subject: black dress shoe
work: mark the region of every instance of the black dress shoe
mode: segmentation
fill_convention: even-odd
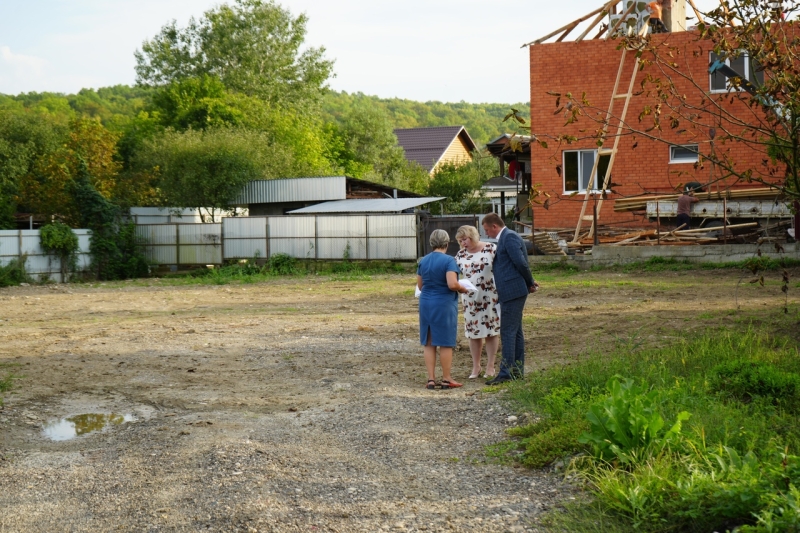
[[[491,386],[498,385],[504,383],[512,381],[512,378],[508,377],[494,377],[494,378],[486,381],[484,385]]]

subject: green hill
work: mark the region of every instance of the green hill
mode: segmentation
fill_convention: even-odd
[[[446,103],[435,101],[422,102],[396,98],[383,98],[363,94],[330,91],[322,100],[322,112],[324,120],[339,122],[355,106],[365,103],[383,109],[388,115],[396,128],[464,125],[477,144],[482,145],[501,134],[513,130],[513,124],[503,123],[502,119],[512,107],[518,110],[523,117],[530,115],[529,103],[502,104],[496,103]],[[119,85],[100,89],[84,89],[75,94],[67,95],[56,93],[27,93],[14,96],[0,94],[0,109],[35,109],[46,112],[55,119],[73,118],[79,116],[87,116],[100,119],[107,128],[114,130],[120,129],[139,112],[147,108],[152,91],[144,88]]]
[[[484,103],[478,104],[462,102],[454,103],[446,103],[435,101],[421,102],[396,98],[387,99],[358,93],[332,92],[325,96],[322,105],[324,115],[329,119],[339,121],[346,116],[351,108],[366,101],[371,105],[384,109],[391,118],[396,128],[406,128],[463,125],[476,143],[480,146],[503,133],[516,131],[514,124],[502,122],[504,117],[512,107],[518,110],[523,117],[530,117],[530,103],[501,104],[495,103]]]

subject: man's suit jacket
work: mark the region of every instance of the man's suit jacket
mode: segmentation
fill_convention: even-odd
[[[529,289],[534,283],[529,267],[525,245],[521,237],[515,232],[507,228],[501,232],[498,242],[497,249],[493,265],[493,273],[500,303],[528,295]]]

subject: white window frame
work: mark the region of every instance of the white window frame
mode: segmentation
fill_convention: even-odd
[[[730,87],[727,76],[717,72],[718,73],[709,73],[709,89],[710,93],[715,94],[726,93],[730,91],[743,91],[744,89],[740,87],[736,88]],[[744,71],[743,75],[746,80],[754,84],[753,73],[751,73],[752,63],[747,52],[746,51],[742,51],[739,57],[744,59]],[[725,79],[725,88],[721,89],[714,89],[713,87],[714,75],[723,76]],[[714,61],[719,58],[712,50],[709,54],[709,65]],[[730,67],[730,58],[726,58],[724,62]]]
[[[669,150],[670,157],[669,164],[691,164],[696,163],[699,159],[699,144],[687,144],[685,145],[670,145]],[[693,152],[693,158],[685,157],[681,157],[679,158],[675,156],[675,148],[681,148],[686,149]]]
[[[575,150],[564,150],[562,153],[562,184],[565,194],[577,192],[580,193],[586,193],[587,189],[581,188],[581,180],[583,159],[580,154],[589,152],[593,153],[595,158],[599,157],[597,149],[579,149]],[[578,182],[579,190],[568,190],[566,187],[566,155],[569,153],[578,153]],[[588,191],[592,194],[595,194],[603,192],[597,187],[597,174],[596,172],[593,181],[595,187]],[[594,159],[591,165],[594,166]]]

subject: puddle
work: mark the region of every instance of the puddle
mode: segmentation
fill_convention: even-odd
[[[88,413],[68,417],[55,421],[46,423],[43,428],[44,435],[51,440],[56,441],[62,441],[67,440],[92,432],[104,430],[107,426],[118,425],[127,422],[131,422],[137,420],[132,414],[122,414]]]

